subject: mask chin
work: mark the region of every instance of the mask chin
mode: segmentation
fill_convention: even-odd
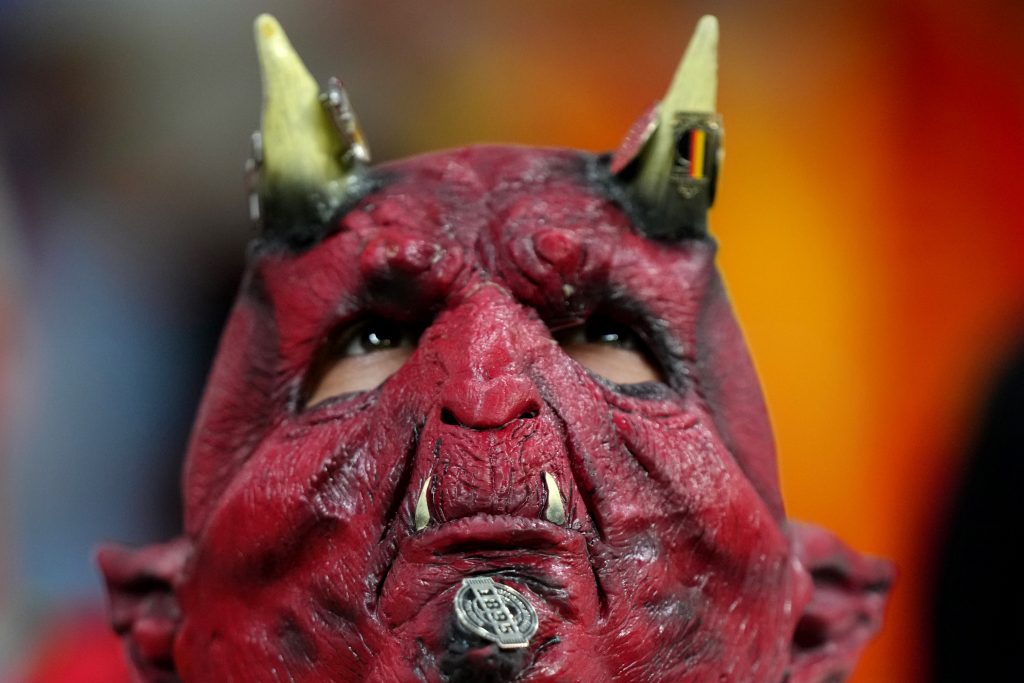
[[[788,528],[794,552],[808,585],[803,611],[794,632],[787,683],[823,683],[846,680],[868,642],[881,627],[884,607],[896,572],[891,563],[857,553],[849,548],[828,531],[812,525],[789,523]]]

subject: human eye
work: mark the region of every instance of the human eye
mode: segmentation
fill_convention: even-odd
[[[377,317],[370,317],[340,328],[328,336],[317,355],[307,383],[305,407],[311,407],[340,395],[375,388],[402,366],[415,350],[422,327],[403,322]]]
[[[591,371],[617,384],[636,384],[646,382],[664,382],[664,377],[644,337],[631,325],[608,315],[594,314],[580,324],[558,330],[554,335],[566,354]]]

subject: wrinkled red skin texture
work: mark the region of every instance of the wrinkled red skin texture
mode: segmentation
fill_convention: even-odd
[[[186,539],[168,551],[180,569],[165,576],[181,610],[156,620],[174,633],[163,660],[131,653],[149,666],[143,680],[224,681],[753,681],[802,683],[845,672],[876,625],[883,604],[887,567],[848,555],[861,584],[842,579],[838,591],[867,586],[875,602],[840,600],[845,639],[803,671],[792,663],[824,652],[821,628],[805,624],[804,644],[792,640],[815,593],[800,537],[784,520],[770,431],[756,377],[713,264],[714,246],[708,239],[659,244],[641,235],[588,171],[605,163],[581,152],[482,146],[412,159],[380,168],[385,183],[341,218],[336,232],[306,251],[257,247],[223,339],[192,438],[185,471]],[[329,332],[368,314],[429,324],[411,358],[379,387],[302,408],[310,370]],[[553,341],[551,329],[584,318],[596,309],[626,318],[649,340],[667,381],[620,387],[582,368]],[[539,613],[540,629],[527,648],[505,655],[481,641],[456,654],[452,599],[462,577],[487,574],[525,594]],[[555,476],[564,498],[567,521],[563,527],[546,521],[543,471]],[[414,531],[415,499],[428,476],[431,525]],[[129,561],[106,556],[108,578]],[[847,557],[837,544],[817,556]]]

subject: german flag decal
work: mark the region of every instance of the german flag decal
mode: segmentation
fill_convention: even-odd
[[[721,127],[720,120],[716,114],[699,113],[679,113],[676,118],[674,129],[675,146],[670,178],[678,193],[686,200],[691,202],[695,201],[707,208],[713,202],[716,171],[715,165],[717,161]]]
[[[690,178],[702,179],[705,175],[706,134],[703,129],[692,129],[689,134],[690,138],[691,160]]]
[[[707,155],[707,133],[701,128],[691,128],[682,132],[677,145],[677,149],[682,175],[695,180],[704,179],[708,174],[706,167]]]

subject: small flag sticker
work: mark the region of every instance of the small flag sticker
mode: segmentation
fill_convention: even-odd
[[[705,175],[705,167],[706,135],[705,131],[699,128],[695,128],[688,131],[689,143],[689,152],[690,168],[689,177],[695,179],[702,179]]]

